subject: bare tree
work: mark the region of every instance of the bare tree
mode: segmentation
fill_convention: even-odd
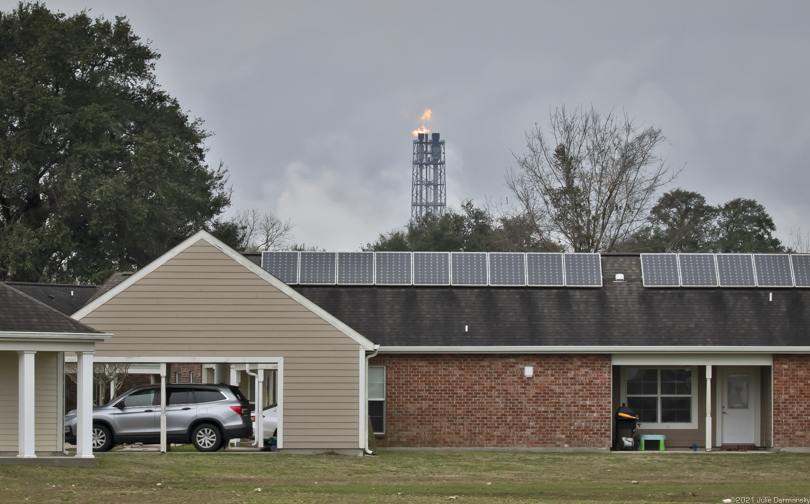
[[[242,232],[240,247],[244,252],[257,252],[267,250],[279,250],[291,247],[293,238],[292,231],[294,224],[289,220],[283,221],[271,213],[260,214],[257,209],[239,211],[233,220]]]
[[[559,244],[567,250],[578,252],[611,251],[618,244],[626,240],[645,223],[658,189],[675,179],[677,172],[672,175],[663,158],[655,154],[655,149],[666,140],[660,129],[653,128],[639,129],[626,114],[620,117],[612,113],[603,115],[593,109],[586,111],[579,108],[570,113],[563,105],[551,113],[548,136],[537,126],[526,134],[528,153],[521,155],[514,154],[518,168],[509,170],[505,182],[517,199],[520,213],[527,215],[535,227],[538,235]]]
[[[799,228],[795,231],[791,229],[788,240],[789,244],[787,250],[793,253],[799,253],[803,254],[810,253],[810,230],[803,233],[801,228]]]
[[[109,389],[109,395],[107,400],[112,400],[115,396],[129,373],[129,364],[94,363],[93,368],[93,374],[94,384],[97,390],[96,396],[99,404],[105,403],[105,392]],[[65,373],[73,383],[77,383],[77,371],[75,363],[65,363]]]

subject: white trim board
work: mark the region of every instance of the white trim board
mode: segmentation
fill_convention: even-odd
[[[652,366],[685,365],[694,366],[698,365],[735,366],[772,366],[773,358],[771,354],[747,354],[743,355],[737,354],[667,354],[663,355],[635,354],[612,354],[612,365],[639,365]]]
[[[649,356],[674,354],[687,355],[707,355],[720,356],[728,354],[748,355],[769,354],[810,354],[810,346],[749,346],[745,347],[731,346],[379,346],[379,354],[503,354],[508,353],[527,354],[641,354]]]
[[[166,363],[189,363],[212,364],[257,364],[261,365],[270,364],[268,367],[262,366],[261,369],[275,369],[275,365],[282,361],[283,357],[262,357],[258,356],[242,357],[194,356],[149,356],[127,357],[107,357],[96,355],[94,361],[97,363],[151,363],[155,364]],[[244,366],[240,369],[244,370]]]
[[[56,332],[40,332],[0,331],[0,342],[13,341],[27,342],[31,341],[44,342],[62,341],[82,343],[91,342],[101,342],[112,337],[112,333],[78,333]]]

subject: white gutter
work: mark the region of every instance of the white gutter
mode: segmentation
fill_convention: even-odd
[[[364,420],[365,427],[364,430],[365,435],[364,450],[366,455],[370,455],[374,453],[369,449],[369,436],[368,427],[369,423],[368,418],[368,374],[369,360],[377,355],[379,351],[379,345],[375,345],[372,353],[366,356],[366,378],[364,386],[365,395],[364,410],[365,411]]]
[[[451,354],[455,353],[470,354],[536,353],[541,354],[559,354],[563,353],[588,354],[643,353],[649,354],[662,353],[738,354],[763,353],[777,353],[810,354],[810,346],[378,346],[378,352],[382,354]]]
[[[101,342],[110,338],[114,335],[110,333],[70,333],[66,332],[56,333],[29,332],[19,331],[0,331],[0,341],[18,341],[31,342],[63,340],[72,340],[86,342]]]

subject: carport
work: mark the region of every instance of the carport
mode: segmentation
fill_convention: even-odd
[[[106,358],[96,363],[123,364],[150,364],[159,368],[161,394],[160,413],[160,453],[168,452],[166,412],[166,387],[168,383],[168,369],[170,364],[195,364],[214,365],[216,370],[227,369],[227,377],[221,373],[217,373],[214,383],[226,382],[231,385],[239,385],[237,377],[238,372],[246,372],[254,381],[252,389],[255,393],[253,397],[247,397],[254,402],[256,418],[260,418],[259,414],[265,406],[264,399],[265,384],[268,371],[275,371],[276,376],[274,386],[278,387],[277,392],[278,404],[277,449],[283,448],[283,357],[276,358],[236,357],[208,358],[202,359],[191,357],[181,358],[138,357],[134,358]],[[260,421],[256,423],[256,447],[262,449],[264,445],[263,425]]]
[[[362,455],[367,449],[367,360],[376,347],[360,334],[203,230],[99,296],[72,316],[77,320],[113,334],[111,339],[97,346],[96,362],[154,364],[160,365],[161,383],[165,388],[167,365],[178,363],[213,364],[220,376],[214,381],[233,381],[231,376],[222,376],[225,369],[241,370],[247,368],[257,383],[268,370],[276,373],[279,423],[277,449],[290,453],[316,453],[329,452]],[[165,407],[162,403],[162,426],[165,421]],[[166,451],[164,430],[161,450]]]

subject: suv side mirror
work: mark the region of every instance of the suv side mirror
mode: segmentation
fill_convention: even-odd
[[[123,410],[125,406],[124,402],[126,402],[122,400],[118,402],[113,406],[120,410]]]

